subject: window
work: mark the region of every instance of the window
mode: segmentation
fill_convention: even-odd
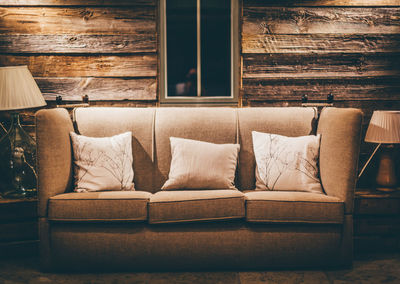
[[[182,103],[190,104],[213,103],[222,104],[237,103],[238,83],[238,72],[237,68],[239,59],[238,52],[238,17],[237,0],[161,0],[160,10],[161,52],[160,57],[161,61],[160,84],[161,103],[171,103],[175,104]]]

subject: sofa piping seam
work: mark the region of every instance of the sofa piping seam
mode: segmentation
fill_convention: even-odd
[[[152,221],[150,220],[155,218],[149,218],[149,224],[153,224],[170,223],[186,222],[195,221],[220,220],[230,219],[234,219],[245,218],[245,215],[239,215],[235,216],[231,216],[210,218],[206,218],[188,219],[176,219],[169,221],[160,221],[163,219],[155,219],[155,221]]]
[[[206,199],[201,199],[185,200],[181,200],[163,201],[149,201],[149,205],[154,204],[172,203],[188,202],[197,201],[211,201],[223,199],[242,199],[243,197],[241,196],[239,197],[226,197]],[[243,200],[245,201],[244,198]]]

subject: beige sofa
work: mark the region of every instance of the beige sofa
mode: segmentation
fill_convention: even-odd
[[[45,269],[179,270],[215,269],[253,269],[348,265],[352,263],[353,233],[353,199],[359,150],[362,113],[355,109],[324,108],[319,116],[314,108],[80,108],[75,110],[73,121],[65,109],[40,110],[36,115],[37,139],[41,266]],[[291,136],[298,136],[321,133],[321,141],[319,165],[321,181],[325,194],[299,192],[255,191],[255,164],[251,135],[252,130]],[[133,163],[135,191],[72,193],[73,175],[71,145],[69,133],[75,129],[79,134],[96,137],[109,136],[132,130]],[[169,136],[188,138],[216,143],[241,143],[236,178],[237,190],[159,191],[168,176],[171,157]]]

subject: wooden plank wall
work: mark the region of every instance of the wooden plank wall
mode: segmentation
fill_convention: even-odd
[[[66,101],[81,101],[83,95],[88,95],[90,100],[99,105],[116,105],[142,106],[155,105],[157,97],[157,5],[156,0],[116,0],[112,1],[82,0],[1,0],[0,5],[0,66],[19,65],[27,65],[35,78],[45,98],[51,107],[55,105],[54,100],[58,94]],[[30,133],[33,129],[33,112],[27,112],[22,118]]]
[[[300,97],[306,93],[310,101],[325,101],[328,94],[332,93],[335,97],[335,106],[361,108],[365,114],[363,132],[364,136],[373,109],[400,109],[400,0],[388,1],[353,1],[349,0],[282,1],[243,0],[242,19],[242,98],[244,106],[291,106],[300,105]],[[362,165],[372,150],[372,144],[363,143],[360,160]]]
[[[336,107],[359,107],[365,111],[364,133],[373,109],[400,109],[400,0],[239,0],[241,7],[241,75],[241,106],[299,106],[301,96],[306,93],[311,101],[325,100],[328,93],[334,93]],[[60,95],[66,100],[80,101],[82,95],[88,95],[93,104],[102,105],[137,106],[154,106],[157,102],[158,50],[157,40],[158,16],[158,0],[1,0],[0,5],[0,65],[28,64],[49,104],[53,107],[56,95]],[[33,127],[32,112],[23,115],[23,122],[32,133]],[[361,161],[371,152],[371,145],[363,143]]]

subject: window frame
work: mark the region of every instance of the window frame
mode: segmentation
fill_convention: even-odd
[[[231,0],[231,26],[230,30],[231,36],[231,92],[230,96],[206,97],[199,96],[195,97],[184,96],[180,97],[175,96],[171,97],[168,97],[167,74],[167,45],[166,22],[166,0],[160,0],[159,9],[160,36],[159,53],[160,62],[159,83],[160,105],[201,105],[230,106],[238,104],[239,90],[239,64],[240,60],[239,35],[239,0]]]

